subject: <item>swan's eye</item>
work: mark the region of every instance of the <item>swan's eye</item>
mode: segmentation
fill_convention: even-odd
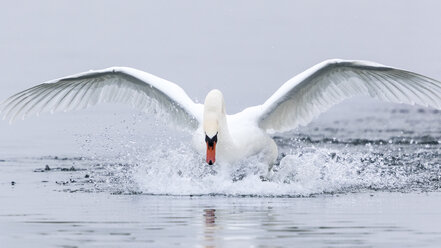
[[[214,143],[217,143],[217,132],[215,136],[212,137],[214,138],[209,138],[208,135],[206,135],[205,140],[205,141],[208,145],[209,146],[211,147],[214,146]]]

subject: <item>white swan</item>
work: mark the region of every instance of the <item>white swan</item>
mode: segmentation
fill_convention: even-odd
[[[325,61],[314,66],[286,82],[262,105],[247,108],[241,112],[233,115],[227,115],[222,93],[217,89],[209,92],[203,105],[193,102],[179,86],[163,79],[135,69],[123,67],[115,67],[73,75],[44,83],[15,94],[2,103],[0,110],[4,116],[12,121],[18,117],[24,118],[32,114],[38,114],[43,111],[51,111],[81,109],[103,102],[117,102],[126,103],[151,113],[159,113],[173,120],[177,125],[194,133],[193,138],[194,147],[202,153],[206,153],[206,163],[211,164],[224,161],[230,162],[256,154],[262,154],[262,159],[271,167],[278,155],[277,147],[270,134],[276,132],[284,132],[309,123],[312,119],[328,109],[333,105],[347,98],[358,95],[366,95],[378,99],[392,102],[423,105],[441,109],[441,83],[433,79],[411,72],[365,61],[353,61],[333,59]]]

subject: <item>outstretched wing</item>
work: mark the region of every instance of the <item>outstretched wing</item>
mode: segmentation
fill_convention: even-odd
[[[169,117],[179,125],[184,128],[191,129],[196,129],[200,122],[202,115],[202,105],[194,103],[183,90],[177,85],[168,81],[147,73],[132,68],[120,67],[113,67],[105,69],[87,72],[74,75],[50,81],[36,86],[13,95],[0,105],[0,110],[4,116],[3,119],[9,119],[12,121],[19,117],[24,118],[32,114],[37,114],[49,111],[53,112],[58,111],[65,111],[83,109],[99,103],[125,103],[147,112],[161,114]]]
[[[306,125],[321,113],[327,110],[332,106],[348,98],[359,95],[363,95],[390,102],[413,104],[417,104],[441,109],[441,82],[412,72],[381,65],[376,63],[364,61],[328,60],[314,66],[302,73],[291,79],[279,88],[263,105],[259,106],[261,112],[257,118],[259,126],[269,132],[282,132],[291,130],[300,125]]]

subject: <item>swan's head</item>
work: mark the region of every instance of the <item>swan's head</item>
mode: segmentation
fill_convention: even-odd
[[[219,90],[211,90],[207,95],[205,99],[204,106],[204,114],[203,127],[205,135],[205,142],[207,147],[206,162],[210,165],[214,164],[216,160],[216,146],[218,142],[218,136],[220,129],[221,118],[225,115],[223,96]]]
[[[214,164],[216,160],[216,153],[217,137],[217,132],[215,135],[209,136],[207,133],[205,136],[205,140],[207,147],[206,162],[210,165]]]

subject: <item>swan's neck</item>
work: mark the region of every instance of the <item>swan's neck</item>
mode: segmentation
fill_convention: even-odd
[[[206,135],[210,138],[217,134],[218,136],[218,145],[221,146],[224,144],[233,144],[232,139],[229,130],[228,126],[226,113],[225,109],[225,105],[222,93],[218,90],[211,90],[208,94],[205,100],[204,107],[204,130]]]

